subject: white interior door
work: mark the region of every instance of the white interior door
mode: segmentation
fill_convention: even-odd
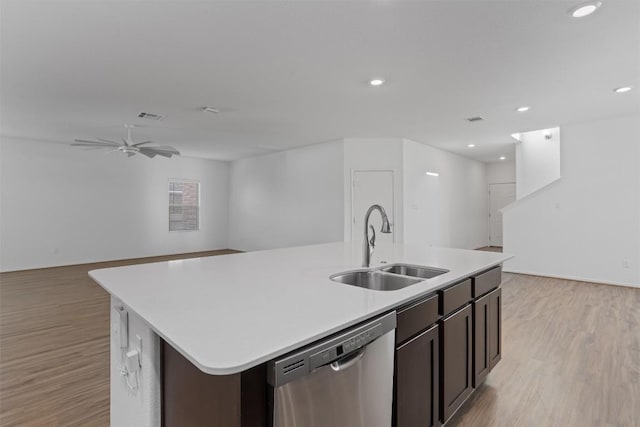
[[[503,243],[503,225],[501,209],[515,201],[515,183],[506,183],[502,184],[489,184],[489,229],[490,233],[489,238],[489,245],[502,247]]]
[[[352,198],[351,239],[354,241],[362,241],[364,234],[364,217],[368,208],[374,204],[380,204],[385,210],[392,226],[392,234],[380,233],[382,222],[379,212],[372,212],[369,223],[374,226],[376,233],[376,243],[383,243],[387,242],[391,243],[395,241],[394,216],[393,171],[389,170],[357,170],[352,172]]]

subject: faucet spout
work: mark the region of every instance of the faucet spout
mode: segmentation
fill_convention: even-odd
[[[377,204],[370,206],[365,214],[364,225],[363,262],[362,267],[369,267],[371,254],[373,249],[375,245],[375,236],[370,243],[368,236],[369,223],[369,219],[371,214],[374,210],[378,210],[382,218],[382,226],[380,231],[383,233],[391,233],[391,226],[388,219],[386,212],[382,206]]]

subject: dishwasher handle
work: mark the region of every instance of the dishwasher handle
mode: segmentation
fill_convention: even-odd
[[[365,354],[366,347],[364,347],[359,350],[353,353],[335,361],[330,364],[331,369],[336,372],[343,371],[358,363],[364,356]]]

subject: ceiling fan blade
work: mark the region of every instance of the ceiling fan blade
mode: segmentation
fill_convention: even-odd
[[[147,147],[142,147],[141,149],[140,147],[140,152],[146,155],[151,155],[149,154],[158,155],[169,158],[174,155],[179,155],[178,151],[159,150],[154,147],[155,148]]]
[[[169,152],[173,154],[178,155],[180,154],[178,150],[177,151],[174,147],[168,146],[155,146],[151,147],[144,147],[145,149],[149,149],[157,151],[160,151]]]
[[[89,145],[85,146],[84,151],[90,151],[102,149],[108,148],[112,148],[111,147],[101,146],[87,146]]]
[[[91,147],[101,147],[99,148],[106,147],[110,147],[110,146],[94,144],[86,143],[72,143],[71,146]]]
[[[172,153],[162,152],[156,152],[155,154],[162,156],[166,158],[170,158],[174,155]]]
[[[117,149],[118,147],[107,145],[84,144],[80,143],[74,143],[70,145],[73,146],[80,147],[91,148],[102,149],[115,148]]]
[[[70,145],[90,145],[99,146],[114,147],[118,147],[121,145],[116,143],[111,143],[94,141],[78,139],[76,139],[75,142]]]
[[[132,144],[132,146],[136,147],[146,144],[154,142],[152,141],[145,141],[143,142]]]
[[[98,137],[95,141],[91,140],[77,139],[70,145],[83,147],[92,150],[100,148],[112,148],[111,152],[119,151],[127,153],[127,157],[132,157],[138,152],[150,158],[157,156],[169,158],[175,155],[180,155],[180,152],[173,147],[169,146],[160,146],[154,147],[145,145],[154,141],[145,141],[134,144],[131,135],[132,125],[124,125],[127,129],[127,137],[122,139],[122,144],[118,142]]]
[[[140,153],[144,155],[149,158],[152,158],[156,156],[157,154],[154,152],[145,150],[143,148],[139,150],[139,154]]]
[[[117,145],[121,145],[121,144],[115,141],[110,140],[102,138],[95,138],[99,141],[102,142],[109,143]]]

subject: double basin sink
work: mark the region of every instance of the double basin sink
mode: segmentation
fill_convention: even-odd
[[[390,264],[390,265],[364,270],[355,270],[340,273],[330,276],[330,279],[336,282],[369,289],[383,291],[391,291],[400,289],[443,274],[449,272],[449,270],[424,266],[399,263]]]

